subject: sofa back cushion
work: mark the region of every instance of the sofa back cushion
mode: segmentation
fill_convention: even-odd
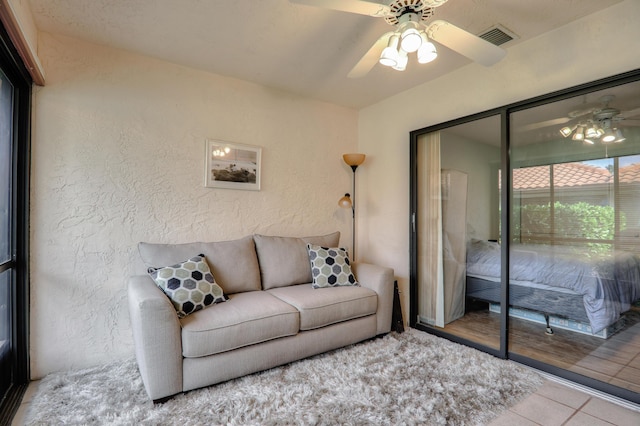
[[[231,294],[243,292],[261,290],[260,271],[253,238],[248,236],[237,240],[217,242],[199,242],[180,244],[158,244],[141,242],[138,247],[142,260],[147,267],[157,268],[175,264],[200,253],[204,255],[217,282],[226,294]]]
[[[300,238],[292,237],[285,237],[267,236],[256,234],[254,238],[257,253],[260,267],[262,286],[264,290],[298,284],[304,284],[312,282],[311,269],[307,249],[307,243],[334,247],[339,244],[340,232],[336,232],[326,235]]]

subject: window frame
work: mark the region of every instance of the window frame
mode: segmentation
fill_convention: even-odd
[[[10,37],[4,26],[0,24],[0,65],[7,78],[14,84],[13,145],[12,153],[13,169],[12,196],[12,230],[11,235],[12,255],[9,261],[1,263],[0,270],[13,269],[13,274],[11,298],[12,308],[12,336],[11,365],[12,383],[0,402],[0,423],[10,423],[19,406],[30,379],[29,338],[29,212],[31,136],[31,109],[32,79]]]

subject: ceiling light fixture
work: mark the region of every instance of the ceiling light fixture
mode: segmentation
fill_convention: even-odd
[[[560,131],[561,135],[566,138],[567,137],[577,128],[577,126],[569,127],[567,126],[560,129]]]
[[[578,126],[578,128],[571,139],[578,141],[584,140],[585,134],[585,126]]]
[[[418,24],[412,21],[408,21],[400,27],[401,37],[400,35],[401,40],[400,45],[403,50],[409,53],[416,52],[422,44],[422,40],[420,32],[417,28],[418,28]]]
[[[402,49],[401,48],[398,52],[398,58],[396,66],[392,68],[399,71],[403,71],[405,70],[408,63],[408,53]]]
[[[417,13],[406,13],[399,18],[400,24],[397,31],[390,36],[387,46],[382,52],[379,59],[379,63],[399,71],[404,71],[408,63],[408,54],[415,52],[419,63],[424,64],[433,61],[437,56],[436,46],[430,42],[424,29],[419,22],[420,18]]]
[[[605,131],[601,139],[602,143],[610,143],[615,141],[617,137],[616,134],[613,129],[610,128],[606,130]]]
[[[399,55],[398,49],[399,37],[396,33],[390,37],[387,47],[382,51],[379,61],[381,65],[392,67],[397,66]]]
[[[618,143],[624,141],[625,137],[619,129],[612,127],[612,123],[611,120],[606,119],[601,121],[596,121],[590,120],[585,123],[580,123],[572,127],[568,126],[563,127],[559,131],[562,136],[566,138],[571,136],[573,141],[583,141],[589,144],[594,144],[594,141],[599,139],[601,143]]]
[[[425,33],[423,31],[421,34],[422,43],[420,47],[417,52],[418,62],[424,64],[433,61],[437,56],[437,52],[435,47],[428,39]]]

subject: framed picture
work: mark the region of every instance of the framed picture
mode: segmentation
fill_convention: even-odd
[[[261,156],[261,147],[233,143],[217,140],[210,139],[206,141],[205,174],[205,186],[215,188],[239,189],[248,190],[260,190]]]

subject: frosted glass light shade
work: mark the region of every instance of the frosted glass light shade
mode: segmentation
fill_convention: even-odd
[[[392,67],[397,65],[398,59],[398,51],[397,49],[399,40],[399,36],[394,34],[390,38],[387,47],[383,51],[379,59],[380,64]]]
[[[572,128],[568,126],[566,126],[560,129],[560,131],[561,135],[566,138],[567,137],[572,133],[575,128]]]
[[[592,127],[589,127],[586,132],[586,136],[589,138],[598,138],[596,130]]]
[[[409,27],[402,33],[400,45],[403,50],[410,53],[418,50],[422,43],[422,39],[418,30],[414,27]]]
[[[435,46],[431,42],[427,42],[422,44],[418,50],[417,57],[418,55],[418,62],[422,64],[428,63],[436,59],[437,53]]]
[[[343,155],[343,159],[346,164],[350,166],[358,166],[363,163],[366,157],[366,155],[365,154],[357,153],[349,153]]]
[[[343,208],[352,208],[353,204],[349,193],[347,193],[338,201],[338,205]]]
[[[601,141],[604,143],[610,143],[615,141],[617,137],[613,129],[609,128],[608,128],[603,135]]]
[[[403,50],[402,49],[399,51],[397,64],[392,68],[399,71],[403,71],[405,70],[408,63],[408,58],[407,53]]]
[[[583,126],[580,126],[576,131],[572,137],[572,140],[577,141],[581,141],[585,139],[585,130]],[[594,136],[589,136],[589,134],[587,131],[587,137],[589,138]]]

